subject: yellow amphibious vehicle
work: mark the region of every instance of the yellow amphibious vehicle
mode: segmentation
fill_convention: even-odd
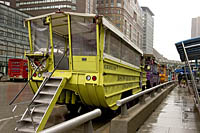
[[[29,71],[28,75],[31,79],[29,83],[35,95],[29,107],[32,113],[32,117],[28,116],[28,108],[20,121],[17,131],[24,131],[28,128],[34,127],[33,131],[39,131],[43,129],[56,102],[69,105],[77,104],[78,102],[90,106],[109,108],[113,110],[117,110],[116,101],[129,94],[134,94],[141,91],[146,82],[146,74],[140,69],[141,61],[142,51],[114,26],[102,16],[97,16],[94,14],[86,14],[66,12],[61,12],[57,12],[26,19],[25,23],[28,27],[29,34],[30,52],[26,54],[29,63],[28,65]]]

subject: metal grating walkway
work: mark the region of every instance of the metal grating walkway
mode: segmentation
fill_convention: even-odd
[[[193,100],[193,96],[189,95],[188,88],[179,88],[178,85],[158,107],[147,120],[144,124],[138,131],[138,133],[199,133],[200,131],[200,118],[196,108],[195,107]]]

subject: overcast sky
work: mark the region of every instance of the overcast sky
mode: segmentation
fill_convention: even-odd
[[[154,48],[160,52],[165,57],[172,60],[180,60],[180,58],[175,46],[175,43],[184,40],[190,39],[191,37],[191,26],[192,18],[194,18],[200,16],[200,0],[138,0],[140,6],[145,6],[149,7],[151,11],[155,14],[154,19]]]

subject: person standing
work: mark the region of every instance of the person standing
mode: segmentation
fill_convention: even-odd
[[[182,77],[183,75],[181,71],[178,75],[178,81],[179,87],[182,87],[181,84]]]

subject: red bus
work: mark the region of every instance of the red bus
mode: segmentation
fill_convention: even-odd
[[[10,78],[10,80],[17,79],[22,79],[26,80],[28,77],[28,69],[27,60],[23,59],[9,59],[8,66],[8,74]]]

